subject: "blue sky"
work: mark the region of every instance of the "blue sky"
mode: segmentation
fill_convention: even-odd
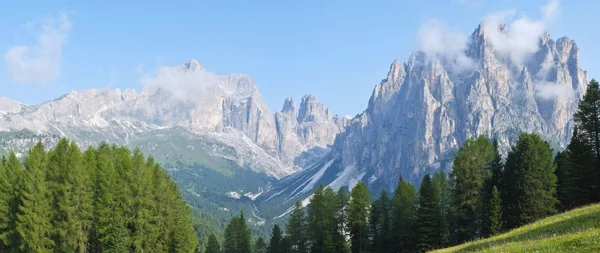
[[[510,9],[516,10],[516,19],[525,16],[533,20],[541,19],[540,7],[549,2],[538,0],[457,0],[353,1],[349,0],[309,1],[97,1],[23,1],[5,2],[0,10],[0,84],[5,97],[31,104],[55,98],[70,91],[104,87],[141,89],[139,69],[151,74],[160,66],[174,66],[194,57],[208,70],[217,74],[245,73],[251,76],[272,110],[280,110],[285,97],[293,96],[298,103],[300,96],[310,93],[316,96],[337,114],[354,115],[365,109],[374,86],[385,77],[390,65],[396,57],[405,62],[412,50],[419,46],[418,33],[423,24],[435,19],[456,32],[470,34],[489,13]],[[558,7],[556,17],[544,27],[553,37],[566,36],[576,40],[581,52],[582,65],[593,79],[600,71],[600,48],[596,45],[600,41],[595,22],[585,22],[595,19],[600,2],[584,0],[563,0]],[[34,53],[31,59],[23,58],[23,49]]]

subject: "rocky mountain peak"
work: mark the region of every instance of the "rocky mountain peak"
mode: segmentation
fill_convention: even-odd
[[[323,119],[330,118],[328,111],[323,104],[318,101],[317,98],[309,94],[303,96],[301,101],[297,120],[300,123],[313,121],[317,119]]]
[[[184,63],[179,66],[182,69],[187,70],[193,72],[197,72],[203,70],[203,68],[197,60],[192,58],[193,59],[191,59]]]
[[[291,97],[285,99],[281,112],[284,113],[292,115],[295,117],[296,113],[296,108],[294,99]]]

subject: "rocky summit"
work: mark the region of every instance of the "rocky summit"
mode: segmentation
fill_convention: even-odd
[[[506,26],[490,27],[483,23],[470,35],[463,51],[453,55],[429,53],[416,49],[405,64],[397,60],[391,64],[388,74],[374,89],[366,110],[351,120],[346,130],[337,136],[330,153],[320,161],[309,166],[305,170],[287,178],[274,187],[271,192],[262,196],[263,203],[279,198],[288,201],[295,198],[306,198],[319,183],[336,189],[342,186],[352,187],[359,181],[365,181],[376,193],[382,189],[392,191],[400,176],[417,185],[424,174],[442,169],[449,171],[453,154],[467,138],[480,135],[498,139],[502,152],[506,155],[508,148],[515,143],[520,133],[525,132],[539,133],[557,149],[563,149],[570,139],[573,125],[572,116],[587,87],[587,73],[580,67],[579,56],[580,52],[574,40],[564,37],[553,40],[547,32],[539,38],[536,50],[517,59],[511,49],[499,48],[494,41],[498,35],[508,32]]]

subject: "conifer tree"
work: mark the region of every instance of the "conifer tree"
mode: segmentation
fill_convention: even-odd
[[[297,201],[288,221],[286,229],[291,245],[292,251],[295,253],[307,253],[307,236],[305,215],[300,201]]]
[[[596,181],[598,172],[595,166],[595,161],[592,146],[585,140],[583,135],[578,130],[575,126],[571,140],[567,148],[561,156],[564,160],[560,162],[560,170],[557,172],[557,176],[561,174],[558,196],[562,198],[564,208],[569,209],[587,204],[596,202]]]
[[[221,249],[218,241],[215,235],[213,234],[211,234],[208,240],[208,243],[205,250],[205,253],[221,253]],[[258,253],[257,251],[256,253]],[[264,244],[264,241],[263,242]]]
[[[364,253],[369,252],[370,245],[370,241],[368,236],[369,232],[368,223],[371,195],[366,184],[360,182],[352,189],[349,207],[349,226],[350,230],[351,252],[354,253]]]
[[[372,203],[369,222],[370,228],[370,235],[372,242],[371,252],[376,253],[388,253],[394,252],[392,245],[392,232],[391,228],[392,224],[391,217],[392,203],[386,191],[382,191],[377,199]]]
[[[436,200],[434,188],[429,174],[426,174],[421,183],[419,193],[419,207],[416,212],[417,228],[417,248],[419,252],[425,252],[437,248],[441,239],[439,207],[439,202]]]
[[[413,185],[406,181],[405,182],[401,176],[396,189],[394,192],[392,214],[392,233],[394,245],[391,247],[400,252],[414,252],[416,249],[416,236],[415,232],[416,226],[416,191]]]
[[[492,189],[490,202],[488,206],[489,207],[488,214],[488,222],[489,226],[488,230],[491,236],[499,234],[502,230],[503,223],[502,216],[502,202],[498,188],[494,185]]]
[[[337,253],[346,253],[350,251],[350,249],[345,239],[349,236],[349,216],[348,212],[350,199],[348,195],[345,187],[340,187],[336,195],[335,216],[335,226],[336,230],[332,232],[333,236],[332,240]]]
[[[483,237],[485,229],[486,205],[489,198],[487,183],[491,181],[492,176],[491,167],[492,162],[496,157],[493,146],[485,136],[480,136],[476,138],[467,139],[459,149],[453,162],[450,180],[453,186],[452,195],[451,211],[453,215],[454,239],[457,243],[461,243],[470,240]]]
[[[0,252],[15,252],[18,248],[18,235],[16,229],[16,217],[19,207],[20,202],[19,195],[19,187],[18,183],[21,179],[22,169],[20,162],[14,153],[12,151],[7,162],[5,158],[0,165]]]
[[[242,253],[251,252],[251,233],[246,223],[245,218],[243,211],[241,211],[239,216],[233,217],[230,221],[225,230],[225,240],[223,246],[223,253]]]
[[[253,250],[254,248],[254,253],[267,253],[267,248],[268,246],[264,240],[263,237],[258,237],[254,244]]]
[[[537,134],[531,134],[523,133],[518,140],[515,146],[508,154],[504,176],[504,186],[506,194],[503,199],[506,228],[511,229],[526,224],[555,213],[558,201],[555,196],[556,192],[556,185],[555,164],[552,155],[552,150],[547,142],[542,140]]]
[[[450,243],[450,214],[451,194],[451,189],[446,172],[442,171],[437,171],[433,176],[432,181],[436,200],[439,204],[440,208],[440,229],[442,238],[439,243],[440,247],[448,246]]]
[[[39,141],[30,151],[24,162],[25,170],[21,182],[19,211],[17,215],[16,229],[19,237],[19,249],[23,252],[38,252],[42,253],[49,252],[53,252],[54,241],[51,238],[53,233],[51,221],[52,215],[50,201],[51,196],[47,188],[45,171],[46,159],[45,147]]]
[[[596,178],[595,183],[592,187],[598,191],[600,191],[600,180],[598,171],[600,170],[600,88],[598,82],[593,78],[588,85],[585,93],[578,105],[578,111],[573,116],[575,123],[575,125],[582,134],[582,139],[586,141],[591,145],[593,154],[595,159],[594,164]],[[595,197],[595,201],[600,200],[600,193],[596,192]]]
[[[283,234],[279,226],[277,224],[273,227],[270,240],[267,250],[268,253],[280,253],[284,252],[283,246]]]

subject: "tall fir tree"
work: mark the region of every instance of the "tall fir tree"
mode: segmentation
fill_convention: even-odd
[[[392,245],[393,240],[391,231],[392,224],[391,217],[392,203],[386,191],[382,191],[377,199],[372,203],[369,222],[370,228],[370,237],[372,241],[371,253],[390,253],[394,252]]]
[[[450,243],[450,207],[452,195],[451,194],[451,189],[448,178],[446,172],[442,171],[439,171],[433,174],[432,183],[434,188],[435,198],[439,204],[440,208],[439,208],[441,239],[439,243],[440,247],[448,246]]]
[[[337,224],[335,219],[337,199],[335,194],[331,188],[320,185],[314,193],[308,206],[308,221],[309,237],[311,245],[310,253],[324,253],[337,252],[341,248],[336,248],[334,243],[335,233],[337,233]]]
[[[268,246],[263,238],[264,237],[258,237],[255,242],[254,244],[253,251],[255,253],[267,253]]]
[[[209,236],[208,243],[204,252],[207,253],[221,253],[221,248],[219,243],[215,235],[213,234],[212,234]],[[264,241],[263,242],[264,244]]]
[[[392,247],[400,253],[413,252],[416,250],[416,236],[415,232],[416,226],[416,191],[413,185],[406,181],[405,182],[401,176],[396,189],[394,192],[394,196],[392,200],[392,233],[393,243]]]
[[[22,252],[38,252],[42,253],[49,252],[53,252],[54,242],[52,239],[53,230],[51,222],[52,214],[50,199],[51,196],[48,189],[46,181],[46,153],[44,145],[39,141],[30,151],[24,162],[25,170],[20,184],[20,202],[19,211],[17,215],[16,229],[19,237],[19,250]]]
[[[351,249],[351,253],[365,253],[369,252],[370,246],[368,221],[371,198],[371,195],[366,184],[360,181],[351,191],[351,198],[349,206],[349,213],[348,211],[350,233]]]
[[[582,136],[582,140],[589,143],[592,148],[595,161],[594,159],[595,178],[594,183],[591,187],[595,190],[594,201],[600,201],[600,142],[600,88],[598,82],[593,78],[589,83],[582,99],[578,105],[578,111],[573,116],[575,124]]]
[[[487,192],[486,183],[490,181],[492,176],[490,164],[495,157],[494,147],[485,136],[478,136],[480,137],[467,139],[459,149],[454,159],[450,176],[451,186],[453,184],[451,209],[453,226],[455,229],[453,241],[460,243],[484,236],[486,215],[485,208],[489,195]]]
[[[289,220],[287,224],[286,229],[291,245],[292,251],[295,253],[307,253],[307,227],[305,215],[301,202],[297,201],[291,214]]]
[[[7,161],[4,159],[0,165],[0,252],[16,252],[18,248],[18,236],[16,228],[16,216],[18,212],[20,203],[19,194],[19,181],[23,172],[21,164],[14,152],[11,152]]]
[[[346,239],[349,235],[349,212],[349,208],[350,198],[347,193],[346,187],[340,187],[336,195],[335,215],[336,231],[333,232],[333,238],[332,238],[335,249],[336,247],[336,252],[341,253],[346,253],[350,251],[350,249]]]
[[[560,169],[558,167],[556,176],[560,176],[558,189],[558,196],[562,198],[562,205],[565,209],[569,209],[596,202],[596,181],[598,172],[595,166],[595,160],[592,147],[582,134],[577,129],[575,126],[571,140],[567,148],[561,156],[554,159],[563,158],[560,162]],[[557,168],[559,164],[556,162]]]
[[[504,176],[504,187],[506,194],[503,199],[504,207],[504,219],[506,222],[506,228],[511,229],[526,224],[555,213],[558,202],[556,198],[556,185],[555,164],[552,155],[552,150],[547,142],[541,139],[539,135],[533,134],[523,133],[512,150],[508,154]]]
[[[490,202],[488,206],[488,226],[489,224],[488,231],[491,236],[496,235],[502,232],[503,228],[502,211],[502,202],[499,190],[495,184],[492,189]]]
[[[282,253],[286,251],[284,251],[283,238],[283,233],[278,225],[274,225],[271,234],[271,236],[267,250],[268,253]]]
[[[241,211],[239,216],[232,218],[227,226],[225,230],[225,239],[223,245],[223,253],[249,253],[252,251],[251,238],[251,233],[246,223],[245,218],[243,211]]]
[[[419,191],[419,206],[416,213],[417,227],[417,250],[420,252],[425,252],[437,248],[438,244],[441,240],[441,234],[440,227],[439,202],[435,196],[435,192],[429,173],[423,177]]]

